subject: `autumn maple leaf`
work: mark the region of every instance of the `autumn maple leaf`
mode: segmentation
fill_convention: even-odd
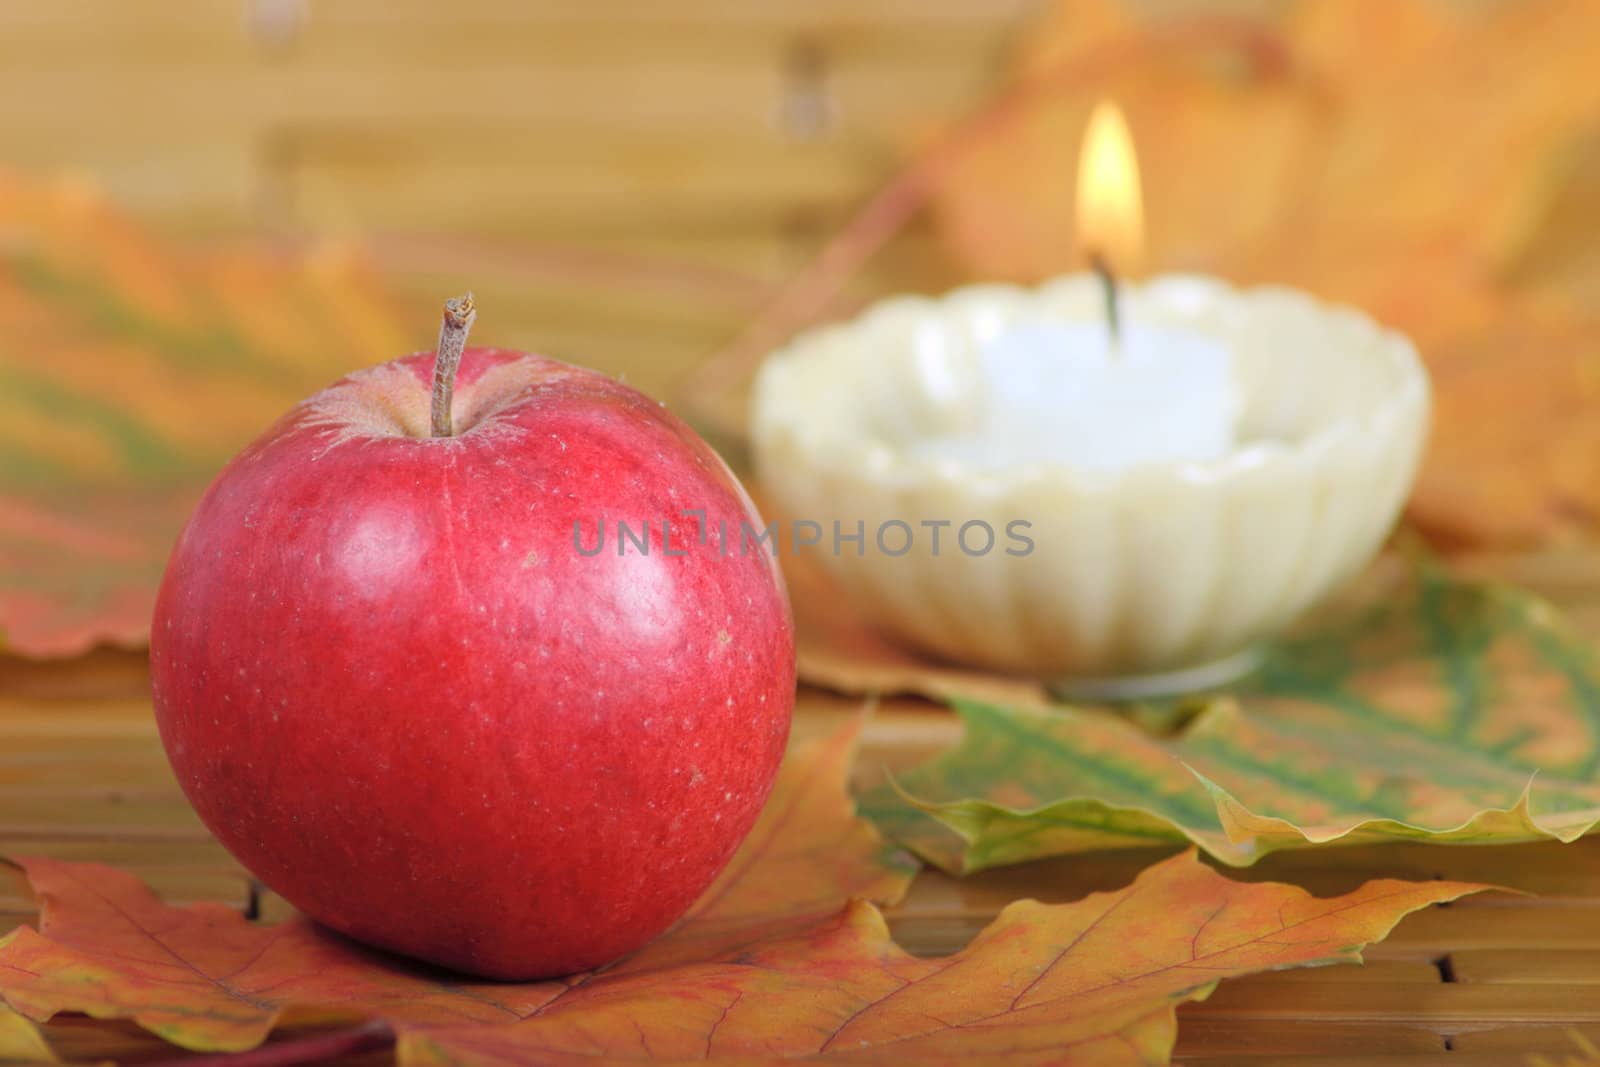
[[[1600,708],[1600,656],[1549,605],[1517,590],[1455,578],[1437,566],[1391,567],[1372,574],[1340,612],[1324,616],[1317,627],[1266,648],[1261,669],[1219,698],[1169,709],[1184,726],[1160,736],[1103,710],[958,700],[966,731],[961,743],[865,799],[867,809],[892,836],[942,868],[963,872],[1077,851],[1191,842],[1227,864],[1249,865],[1280,849],[1406,841],[1477,845],[1576,839],[1600,827],[1600,751],[1591,729]]]
[[[1600,8],[1583,0],[1539,0],[1481,8],[1419,0],[1371,0],[1283,6],[1274,18],[1235,20],[1220,34],[1214,20],[1177,16],[1163,23],[1145,22],[1116,0],[1076,0],[1051,7],[1018,54],[1009,93],[1033,85],[1024,106],[995,105],[987,122],[971,122],[932,192],[935,221],[954,256],[974,277],[1031,280],[1083,267],[1073,210],[1072,175],[1087,113],[1099,97],[1115,98],[1127,112],[1138,143],[1149,238],[1147,269],[1213,271],[1240,283],[1291,285],[1362,308],[1414,338],[1435,377],[1437,433],[1420,481],[1414,516],[1443,543],[1525,542],[1572,530],[1600,530],[1600,465],[1594,414],[1600,399],[1600,321],[1584,304],[1596,289],[1600,258],[1562,253],[1560,235],[1586,232],[1596,215],[1594,145],[1600,143],[1600,81],[1592,76],[1592,42],[1600,31]]]
[[[72,655],[104,640],[136,647],[145,644],[155,592],[171,545],[200,492],[231,455],[292,404],[339,375],[427,341],[423,335],[408,341],[381,286],[360,260],[333,248],[293,257],[246,249],[185,252],[161,242],[113,210],[94,189],[81,183],[35,181],[0,170],[0,326],[11,342],[0,349],[0,417],[14,432],[0,451],[0,646],[29,655]]]
[[[761,822],[724,877],[678,927],[638,954],[612,967],[559,981],[518,984],[472,981],[365,949],[302,919],[262,927],[221,906],[168,907],[134,877],[110,868],[48,860],[20,861],[43,904],[40,928],[20,928],[0,943],[0,992],[11,1007],[37,1021],[66,1010],[134,1021],[186,1049],[252,1049],[282,1020],[376,1019],[406,1064],[582,1063],[621,1060],[767,1062],[780,1057],[939,1064],[1002,1057],[1013,1063],[1155,1063],[1171,1053],[1178,1003],[1205,997],[1219,979],[1266,969],[1353,960],[1411,910],[1481,889],[1464,883],[1376,881],[1344,897],[1320,900],[1293,886],[1231,882],[1187,853],[1157,864],[1126,888],[1062,905],[1013,903],[962,952],[940,959],[915,959],[893,943],[881,912],[866,897],[892,901],[904,891],[913,869],[854,814],[844,789],[854,727],[790,760]]]

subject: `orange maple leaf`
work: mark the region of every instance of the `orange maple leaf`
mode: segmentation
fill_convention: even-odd
[[[257,928],[225,908],[165,908],[135,879],[110,869],[36,860],[25,865],[45,904],[44,933],[21,929],[0,948],[0,992],[21,1011],[37,1019],[65,1009],[134,1020],[187,1048],[242,1048],[257,1044],[290,1007],[325,1017],[355,1013],[384,1020],[397,1036],[400,1061],[407,1064],[578,1063],[621,1060],[769,1062],[776,1058],[836,1058],[850,1062],[959,1063],[1000,1056],[1013,1063],[1165,1063],[1176,1037],[1176,1005],[1206,997],[1221,979],[1265,970],[1360,960],[1360,951],[1412,910],[1486,888],[1461,883],[1376,881],[1342,897],[1321,900],[1294,886],[1234,883],[1199,862],[1192,851],[1156,864],[1126,888],[1063,905],[1015,902],[959,954],[919,960],[894,945],[879,910],[862,900],[803,928],[723,948],[699,960],[637,958],[621,967],[557,982],[517,985],[464,982],[366,951],[302,921]]]
[[[37,859],[20,861],[43,905],[40,928],[20,928],[0,942],[0,993],[11,1008],[37,1021],[66,1010],[133,1021],[186,1049],[241,1050],[255,1047],[283,1021],[376,1020],[340,1039],[346,1049],[394,1036],[405,1064],[575,1062],[624,1059],[767,1061],[777,1057],[942,1063],[1003,1054],[1019,1062],[1162,1063],[1173,1045],[1176,1004],[1204,997],[1221,978],[1267,969],[1351,960],[1411,910],[1485,888],[1457,883],[1374,882],[1345,897],[1321,901],[1294,886],[1232,883],[1187,853],[1154,866],[1127,888],[1064,905],[1014,903],[964,951],[942,959],[916,959],[895,945],[872,899],[889,903],[904,893],[915,867],[854,814],[844,784],[859,723],[791,759],[760,822],[731,867],[675,930],[616,966],[558,981],[503,985],[456,976],[362,948],[301,918],[263,927],[220,905],[165,906],[138,879],[109,867]]]
[[[11,1006],[38,1020],[68,1009],[103,1018],[127,1018],[186,1048],[237,1050],[258,1045],[288,1009],[310,1007],[320,1014],[377,1015],[398,1026],[433,1026],[459,1022],[492,1023],[519,1019],[597,976],[519,985],[474,981],[369,951],[300,917],[274,926],[253,925],[224,905],[167,908],[137,878],[112,868],[42,859],[18,859],[39,897],[43,913],[38,931],[23,926],[0,942],[0,992]],[[918,865],[855,815],[845,784],[861,722],[802,748],[787,760],[761,817],[727,869],[678,925],[646,948],[602,973],[614,976],[678,966],[687,961],[737,954],[748,943],[806,928],[834,914],[851,898],[893,902],[902,897]]]
[[[1228,35],[1200,34],[1201,21],[1146,24],[1112,0],[1056,4],[1019,52],[1011,88],[1056,81],[1019,108],[996,103],[989,125],[978,124],[932,194],[936,222],[957,259],[977,277],[1028,280],[1083,267],[1073,216],[1072,177],[1087,110],[1102,96],[1115,97],[1128,112],[1140,152],[1150,240],[1145,265],[1153,270],[1213,270],[1237,282],[1288,284],[1361,307],[1413,337],[1435,374],[1437,434],[1423,470],[1414,513],[1443,543],[1524,543],[1573,530],[1600,530],[1600,462],[1595,446],[1600,380],[1600,320],[1583,300],[1600,285],[1600,257],[1575,255],[1558,236],[1582,232],[1599,210],[1593,191],[1600,141],[1600,84],[1590,69],[1600,9],[1582,0],[1541,0],[1479,8],[1420,0],[1367,0],[1294,6]]]
[[[1376,880],[1345,896],[1321,900],[1292,885],[1234,883],[1198,861],[1192,850],[1154,865],[1125,888],[1057,906],[1026,900],[1011,904],[961,952],[939,959],[917,959],[893,945],[878,909],[860,902],[803,935],[762,944],[730,958],[578,989],[546,1005],[536,1016],[502,1028],[462,1026],[401,1030],[401,1062],[432,1065],[593,1062],[593,1058],[695,1060],[836,1059],[853,1063],[964,1064],[974,1062],[1117,1065],[1167,1063],[1177,1033],[1176,1005],[1207,997],[1221,979],[1267,970],[1360,960],[1360,947],[1383,938],[1405,913],[1485,888],[1458,883]]]
[[[93,189],[79,184],[34,182],[0,170],[0,647],[30,655],[71,655],[103,640],[137,647],[146,641],[154,594],[172,542],[200,493],[229,456],[296,401],[351,369],[405,352],[406,338],[380,286],[364,263],[332,247],[307,255],[276,255],[263,248],[181,252],[158,241],[111,209]],[[420,332],[411,348],[431,340]]]

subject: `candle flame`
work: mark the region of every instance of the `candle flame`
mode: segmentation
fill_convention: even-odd
[[[1087,126],[1080,155],[1076,194],[1076,220],[1080,243],[1089,255],[1102,257],[1111,271],[1128,274],[1138,264],[1143,242],[1142,200],[1137,159],[1132,137],[1121,110],[1111,100],[1102,100],[1094,109]]]

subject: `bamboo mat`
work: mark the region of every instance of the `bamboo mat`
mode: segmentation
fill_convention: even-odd
[[[1474,899],[1414,915],[1369,953],[1366,967],[1333,967],[1266,975],[1225,983],[1210,1000],[1180,1010],[1179,1062],[1260,1064],[1288,1057],[1307,1064],[1515,1064],[1531,1053],[1576,1055],[1575,1032],[1600,1042],[1600,837],[1573,845],[1455,848],[1400,845],[1276,854],[1232,877],[1293,881],[1323,895],[1345,892],[1373,876],[1464,879],[1515,886],[1538,897]],[[0,659],[0,851],[113,863],[139,874],[170,902],[217,901],[269,922],[288,913],[287,905],[254,883],[198,824],[167,769],[151,715],[144,662],[137,654],[102,651],[75,661],[39,663]],[[1022,896],[1057,902],[1125,884],[1160,853],[1144,850],[1080,856],[991,871],[960,880],[926,871],[890,918],[895,936],[912,952],[943,955],[961,947],[1006,904]],[[1600,555],[1566,554],[1465,560],[1466,570],[1526,584],[1564,608],[1584,630],[1600,639]],[[857,771],[861,785],[925,758],[958,736],[953,715],[929,703],[887,701],[869,722]],[[160,1043],[131,1027],[66,1020],[46,1028],[63,1057],[132,1060],[161,1051]],[[858,712],[858,702],[807,689],[801,695],[793,734],[798,741],[824,734]],[[14,875],[0,873],[0,931],[34,918],[33,904]]]

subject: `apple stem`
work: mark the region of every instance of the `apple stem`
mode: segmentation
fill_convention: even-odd
[[[455,381],[468,334],[477,315],[473,295],[469,292],[464,296],[446,301],[437,348],[432,394],[431,417],[432,437],[453,437],[452,403]]]

